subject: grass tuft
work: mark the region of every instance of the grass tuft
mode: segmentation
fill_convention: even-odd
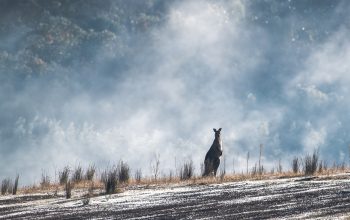
[[[17,175],[15,179],[15,182],[12,189],[12,194],[15,195],[17,194],[18,187],[19,175]]]
[[[65,195],[66,199],[70,199],[72,194],[72,189],[74,188],[74,184],[70,182],[72,181],[68,180],[65,185]]]
[[[130,169],[127,163],[126,163],[122,161],[119,163],[118,170],[118,179],[120,183],[128,183],[130,178]]]
[[[135,176],[134,176],[136,183],[140,183],[142,178],[142,173],[141,169],[137,169],[135,172]]]
[[[102,173],[101,180],[103,182],[105,191],[105,194],[112,194],[116,192],[118,178],[117,173],[118,175],[118,170],[116,169],[112,169],[107,171],[107,170]]]
[[[11,181],[8,177],[7,179],[2,180],[1,187],[1,195],[4,195],[11,190],[11,184],[12,186]]]
[[[42,172],[40,186],[42,187],[40,188],[45,188],[49,187],[51,182],[50,178],[48,174],[44,172]]]
[[[186,180],[191,179],[194,174],[194,168],[192,160],[188,160],[190,161],[184,163],[180,170],[180,180]]]
[[[59,181],[60,185],[65,185],[67,182],[69,178],[70,169],[67,165],[66,167],[64,167],[62,171],[59,172]]]
[[[83,179],[83,170],[81,166],[79,164],[75,169],[72,176],[72,181],[76,183],[78,183],[82,181]]]
[[[292,163],[292,169],[293,173],[297,174],[298,173],[299,173],[300,166],[300,162],[298,157],[294,157]]]
[[[304,162],[303,169],[305,175],[314,175],[317,170],[319,155],[318,156],[318,151],[314,150],[313,154],[311,155],[307,154],[304,158]]]
[[[86,170],[85,179],[89,181],[92,181],[94,177],[96,170],[96,169],[95,165],[89,165],[88,169]]]

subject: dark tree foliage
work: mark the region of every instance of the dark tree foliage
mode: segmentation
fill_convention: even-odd
[[[120,0],[43,0],[1,0],[0,5],[0,70],[5,70],[9,73],[18,73],[28,75],[43,73],[57,72],[57,67],[62,66],[66,67],[87,66],[95,62],[102,62],[108,68],[126,68],[124,61],[133,56],[137,47],[133,43],[135,38],[147,37],[153,27],[162,24],[166,18],[165,14],[172,1],[150,0],[141,1],[133,0],[124,1]],[[102,53],[104,59],[99,59]]]

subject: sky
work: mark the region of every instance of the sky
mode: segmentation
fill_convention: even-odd
[[[169,1],[165,7],[158,1],[146,1],[157,16],[148,16],[154,22],[149,25],[143,24],[144,31],[133,31],[135,21],[129,18],[127,27],[121,31],[105,30],[107,26],[83,20],[90,16],[90,5],[95,1],[88,1],[79,6],[80,12],[75,19],[60,18],[60,9],[68,2],[58,1],[55,11],[39,1],[40,10],[27,14],[32,23],[12,18],[22,10],[18,5],[1,5],[6,12],[0,19],[8,25],[0,31],[0,179],[20,174],[23,184],[39,183],[42,172],[53,176],[66,165],[73,168],[80,164],[84,167],[94,163],[100,170],[124,160],[129,164],[132,172],[141,168],[144,175],[151,175],[151,163],[158,154],[162,175],[167,175],[171,170],[175,171],[185,161],[192,160],[198,174],[205,155],[214,140],[213,128],[222,128],[223,149],[222,168],[225,160],[226,172],[243,172],[246,168],[246,156],[249,151],[251,167],[258,161],[259,145],[263,144],[262,162],[267,170],[272,170],[281,161],[284,170],[290,169],[293,157],[312,153],[317,148],[321,158],[330,164],[349,161],[349,101],[350,67],[349,16],[350,3],[346,1],[309,0],[305,1],[238,1],[192,1]],[[112,23],[125,20],[127,15],[140,13],[139,19],[146,15],[138,11],[140,7],[136,1],[130,1],[123,13],[113,5],[100,8],[98,15]],[[70,55],[57,43],[60,37],[66,39],[64,46],[70,48]],[[41,27],[48,32],[37,32]],[[107,13],[110,17],[103,17]]]

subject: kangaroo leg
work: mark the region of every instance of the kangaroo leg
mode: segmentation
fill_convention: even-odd
[[[205,159],[204,164],[204,171],[203,176],[208,176],[210,171],[209,170],[209,160],[207,159]]]
[[[220,158],[215,158],[214,162],[213,162],[214,176],[216,176],[217,171],[220,164]]]
[[[213,163],[212,159],[208,158],[204,161],[205,169],[203,176],[207,176],[212,174],[213,170]]]

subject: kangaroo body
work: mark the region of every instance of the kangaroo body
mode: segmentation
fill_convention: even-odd
[[[220,164],[220,158],[222,155],[223,151],[222,147],[221,134],[221,129],[220,127],[217,131],[214,127],[215,137],[215,138],[212,145],[211,146],[205,157],[204,164],[205,168],[203,176],[213,175],[216,176],[217,170]]]

